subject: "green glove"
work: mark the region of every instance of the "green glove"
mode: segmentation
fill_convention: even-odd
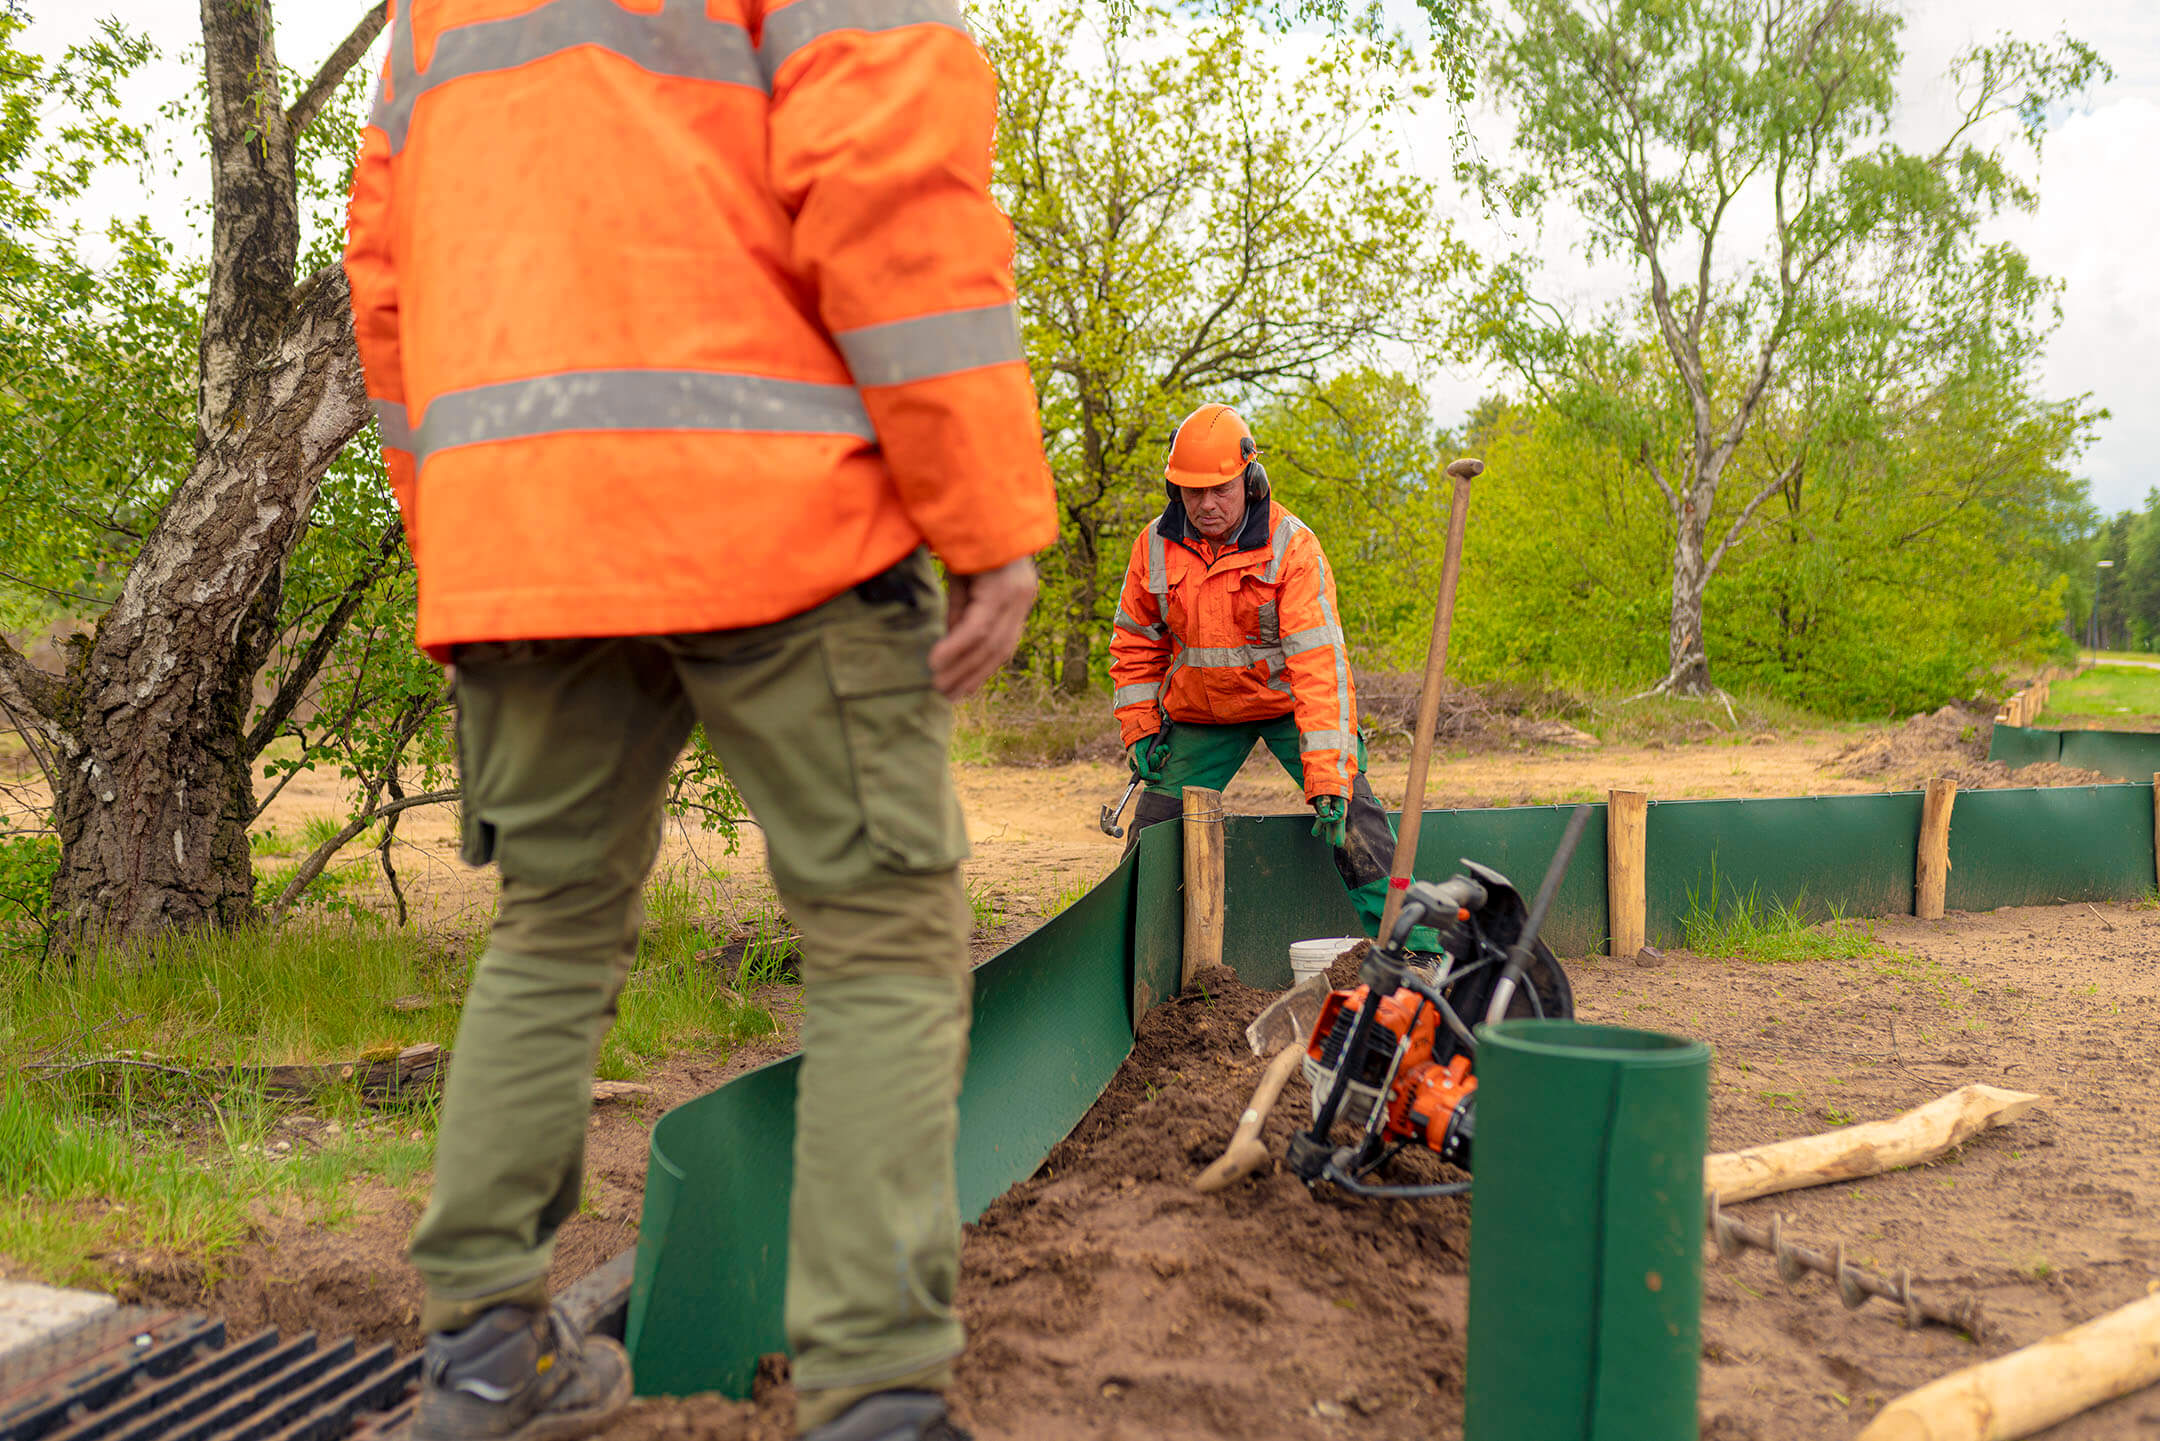
[[[1345,798],[1338,796],[1320,796],[1312,801],[1316,818],[1311,833],[1338,850],[1346,844],[1347,804]]]
[[[1142,782],[1150,785],[1159,783],[1163,778],[1168,746],[1160,743],[1162,736],[1158,733],[1141,738],[1128,749],[1128,762],[1131,772]]]

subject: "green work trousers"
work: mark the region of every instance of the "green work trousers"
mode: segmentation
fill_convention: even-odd
[[[1255,744],[1264,744],[1293,779],[1303,784],[1300,734],[1292,716],[1268,720],[1217,724],[1174,722],[1169,727],[1168,754],[1162,765],[1162,780],[1144,787],[1126,845],[1130,851],[1145,827],[1182,816],[1182,793],[1188,785],[1217,790],[1225,788],[1241,769]],[[1362,733],[1357,740],[1357,770],[1348,799],[1345,844],[1335,850],[1336,867],[1367,936],[1376,936],[1385,906],[1396,835],[1365,776],[1366,753]],[[1435,950],[1438,938],[1423,927],[1409,938],[1413,948]]]
[[[927,556],[919,553],[884,575],[788,621],[726,633],[464,645],[454,654],[466,860],[500,868],[501,906],[462,1015],[442,1110],[433,1196],[412,1237],[411,1258],[428,1286],[427,1328],[455,1329],[496,1303],[540,1301],[557,1229],[578,1206],[593,1061],[637,952],[641,888],[658,852],[666,776],[699,722],[765,835],[774,882],[801,938],[805,998],[786,1313],[804,1424],[815,1424],[866,1392],[897,1384],[942,1387],[963,1337],[953,1311],[960,1233],[954,1170],[957,1106],[970,1013],[969,909],[957,869],[967,842],[947,760],[952,710],[931,685],[927,653],[942,631],[942,603]]]

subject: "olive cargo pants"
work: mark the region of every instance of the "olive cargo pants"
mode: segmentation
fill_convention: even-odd
[[[761,627],[695,635],[463,645],[455,655],[466,860],[500,867],[501,907],[463,1011],[442,1109],[433,1196],[412,1237],[411,1258],[428,1286],[427,1329],[455,1329],[495,1303],[541,1301],[557,1228],[578,1206],[593,1061],[636,953],[642,884],[658,853],[666,775],[697,722],[765,833],[775,885],[801,937],[805,1000],[786,1310],[804,1426],[817,1423],[869,1391],[896,1384],[942,1387],[963,1337],[952,1308],[960,1246],[953,1149],[972,993],[966,942],[972,918],[957,871],[967,843],[948,763],[951,708],[931,686],[927,654],[942,630],[942,598],[922,553],[806,614]]]

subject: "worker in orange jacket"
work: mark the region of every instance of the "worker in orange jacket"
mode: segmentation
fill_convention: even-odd
[[[630,1395],[629,1361],[616,1342],[583,1337],[547,1303],[555,1229],[577,1210],[592,1066],[638,947],[641,887],[656,857],[669,769],[698,723],[759,824],[776,886],[800,935],[805,995],[785,1308],[801,1430],[818,1441],[958,1439],[942,1396],[963,1337],[953,1309],[960,1243],[953,1146],[970,1008],[969,906],[956,871],[967,841],[947,762],[951,704],[1010,658],[1037,587],[1031,554],[1056,538],[1054,499],[1013,308],[1011,228],[989,194],[996,83],[952,0],[880,6],[857,0],[392,0],[388,62],[353,180],[346,262],[359,348],[419,580],[418,642],[454,667],[465,858],[500,868],[500,908],[465,1004],[441,1115],[434,1188],[410,1251],[427,1287],[418,1441],[564,1441],[602,1426]]]
[[[1129,850],[1145,827],[1180,816],[1185,785],[1220,790],[1236,775],[1255,743],[1264,743],[1300,784],[1315,814],[1312,832],[1333,847],[1338,871],[1370,936],[1376,933],[1385,902],[1395,836],[1365,776],[1355,691],[1332,572],[1316,534],[1272,497],[1251,430],[1230,406],[1210,403],[1198,408],[1179,425],[1164,468],[1170,502],[1135,541],[1111,637],[1113,701],[1132,770],[1144,783],[1127,844]]]

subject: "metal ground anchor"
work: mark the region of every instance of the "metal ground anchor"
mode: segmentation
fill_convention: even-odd
[[[1725,1215],[1714,1192],[1708,1202],[1708,1225],[1719,1252],[1729,1260],[1750,1247],[1773,1255],[1779,1276],[1792,1287],[1810,1271],[1832,1278],[1842,1304],[1853,1310],[1875,1296],[1900,1305],[1907,1324],[1915,1328],[1930,1322],[1979,1337],[1984,1324],[1980,1302],[1970,1295],[1948,1304],[1932,1301],[1914,1292],[1909,1267],[1901,1267],[1894,1282],[1850,1263],[1842,1240],[1831,1257],[1786,1239],[1783,1215],[1775,1212],[1767,1230]]]

